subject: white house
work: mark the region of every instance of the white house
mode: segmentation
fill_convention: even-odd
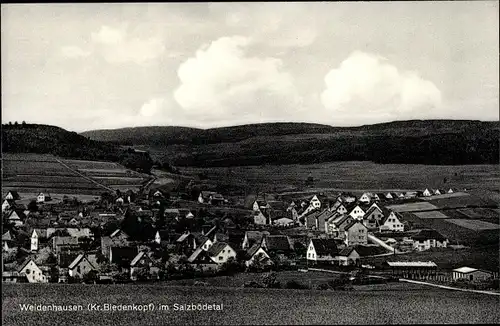
[[[31,251],[38,251],[39,245],[39,234],[38,234],[36,229],[34,229],[31,236],[31,243],[30,247]]]
[[[387,192],[389,193],[385,194],[386,199],[394,199],[393,195],[391,194],[393,193]]]
[[[425,197],[433,196],[432,195],[432,194],[429,189],[425,188],[427,189],[424,190],[422,195]]]
[[[6,200],[14,200],[19,199],[19,197],[17,193],[18,192],[10,191],[9,191],[4,198]]]
[[[37,196],[37,203],[44,203],[46,198],[45,194],[43,193],[39,193]]]
[[[464,279],[470,281],[481,281],[490,279],[493,277],[493,273],[492,273],[488,271],[480,270],[475,268],[467,267],[462,267],[453,270],[453,280],[455,281],[460,279]]]
[[[252,206],[253,211],[259,211],[261,209],[266,209],[270,208],[270,206],[266,201],[260,200],[255,200]]]
[[[360,202],[365,203],[367,204],[371,202],[371,194],[369,193],[363,193],[363,195],[361,196],[359,200]]]
[[[154,270],[155,271],[158,272],[158,268],[154,266],[154,263],[150,256],[147,255],[145,251],[140,251],[134,258],[131,262],[130,265],[130,277],[133,281],[137,279],[137,274],[141,271],[146,271],[150,276]]]
[[[11,206],[8,200],[6,198],[2,204],[2,212],[6,212],[7,210],[11,208]]]
[[[438,232],[432,229],[426,229],[419,232],[419,233],[411,237],[413,241],[413,248],[419,251],[423,251],[428,250],[431,248],[447,248],[448,240],[442,235]]]
[[[311,205],[314,209],[318,209],[321,208],[321,203],[317,196],[315,194],[310,201],[310,207]]]
[[[357,205],[351,210],[352,211],[348,214],[352,217],[356,219],[361,220],[365,214],[366,212],[358,205]]]
[[[232,248],[227,243],[223,242],[216,242],[210,247],[208,251],[207,251],[211,259],[218,264],[222,264],[226,262],[231,258],[236,258],[236,251]]]
[[[453,188],[450,188],[447,193],[452,194],[450,193],[454,193],[455,192],[451,189]]]
[[[334,239],[311,239],[307,251],[306,256],[308,261],[310,261],[314,263],[319,262],[331,262],[333,263],[338,252],[338,248]]]
[[[348,212],[346,206],[344,204],[340,204],[336,209],[336,212],[340,214],[347,214]]]
[[[381,231],[396,231],[403,232],[404,230],[404,226],[402,222],[400,220],[395,212],[391,211],[390,214],[389,214],[382,219],[379,229]]]
[[[15,211],[17,210],[12,210],[7,216],[7,220],[9,223],[13,223],[15,226],[19,226],[23,225],[23,221],[20,217],[24,215],[21,211],[17,212]]]
[[[434,191],[434,195],[441,195],[442,193],[440,189],[435,189]]]
[[[248,250],[247,255],[249,258],[245,261],[245,265],[248,267],[252,265],[257,261],[258,261],[266,265],[272,264],[270,257],[264,249],[259,243],[256,243]]]
[[[47,277],[43,274],[42,270],[38,267],[32,258],[28,258],[19,266],[18,271],[19,275],[26,275],[27,278],[29,283],[47,283],[48,281]]]

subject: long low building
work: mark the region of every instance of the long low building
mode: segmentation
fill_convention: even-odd
[[[409,262],[386,262],[387,266],[392,270],[392,275],[404,278],[414,279],[415,278],[419,279],[424,278],[431,276],[435,276],[437,274],[437,270],[438,266],[434,262],[430,261],[426,262],[416,261],[411,261]]]
[[[488,271],[476,269],[477,268],[466,267],[462,267],[453,270],[453,280],[455,281],[459,279],[464,279],[470,281],[477,281],[486,280],[492,278],[493,278],[493,273]]]

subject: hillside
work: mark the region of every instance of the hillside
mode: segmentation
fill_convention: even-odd
[[[150,151],[154,160],[181,166],[197,166],[201,167],[273,164],[297,164],[357,160],[381,163],[400,163],[448,165],[461,164],[497,164],[499,160],[499,127],[497,122],[488,122],[461,120],[411,120],[353,127],[335,127],[318,124],[294,123],[270,123],[208,129],[200,129],[180,127],[147,127],[89,131],[81,134],[92,139],[109,141],[129,145],[140,145]]]
[[[118,162],[129,168],[140,170],[143,172],[149,172],[152,166],[151,158],[147,155],[142,154],[138,155],[131,151],[126,151],[116,144],[92,140],[86,137],[70,131],[54,126],[35,124],[2,124],[2,153],[26,153],[49,154],[60,157],[77,159]]]

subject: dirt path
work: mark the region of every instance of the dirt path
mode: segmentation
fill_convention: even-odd
[[[56,157],[53,158],[59,163],[65,167],[69,170],[87,180],[97,185],[102,188],[112,192],[116,191],[115,190],[100,183],[89,177],[85,175],[73,168],[69,166]]]
[[[478,290],[464,289],[441,285],[425,282],[412,280],[404,279],[399,279],[400,282],[404,282],[418,284],[426,285],[440,288],[458,291],[467,292],[477,293],[493,295],[498,296],[500,296],[500,293],[496,292]]]

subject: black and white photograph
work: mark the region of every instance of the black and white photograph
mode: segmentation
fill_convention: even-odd
[[[1,3],[1,86],[2,324],[10,326],[81,325],[321,325],[500,324],[500,247],[499,0],[479,1],[409,1],[21,3]]]

